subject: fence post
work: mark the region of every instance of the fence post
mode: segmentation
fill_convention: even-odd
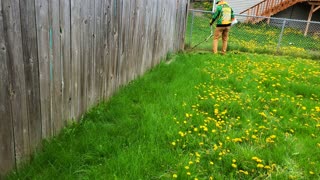
[[[278,43],[277,48],[277,52],[279,52],[280,46],[282,39],[283,34],[286,22],[286,18],[283,22],[281,32],[280,34]]]
[[[192,10],[192,18],[191,22],[190,31],[189,42],[191,48],[192,42],[192,33],[193,29],[194,15],[194,10]]]

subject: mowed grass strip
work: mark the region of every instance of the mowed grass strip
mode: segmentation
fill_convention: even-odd
[[[79,124],[75,124],[65,128],[59,136],[45,142],[42,151],[35,153],[30,164],[26,165],[18,172],[13,172],[6,178],[11,179],[201,179],[252,179],[256,178],[297,179],[320,179],[320,142],[319,138],[320,124],[320,107],[319,103],[320,89],[320,63],[316,61],[289,57],[230,52],[224,56],[204,52],[194,53],[173,55],[169,63],[164,61],[141,77],[122,88],[109,100],[88,111]]]

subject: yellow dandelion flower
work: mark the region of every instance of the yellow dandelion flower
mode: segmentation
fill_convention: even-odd
[[[176,145],[176,142],[174,142],[170,143],[174,146]]]
[[[197,152],[195,153],[197,157],[198,157],[202,156]]]
[[[189,172],[187,172],[187,175],[190,176],[192,174]]]
[[[189,165],[193,164],[193,162],[191,161],[189,161]]]
[[[270,138],[266,138],[266,142],[269,143],[274,143],[276,141],[274,141]]]
[[[257,157],[252,157],[252,161],[253,160],[259,163],[263,161]]]
[[[177,174],[173,174],[173,178],[177,178],[179,176]]]
[[[234,142],[242,142],[242,139],[240,138],[235,138],[231,140]]]
[[[259,163],[258,165],[257,163],[257,167],[260,168],[264,168],[264,165]]]
[[[194,131],[197,132],[198,130],[198,128],[194,128]]]
[[[253,135],[252,136],[251,135],[252,139],[257,139],[257,136]]]
[[[309,171],[309,174],[314,175],[315,173],[313,171]]]
[[[232,166],[233,168],[237,168],[237,165],[233,163]]]
[[[265,113],[264,112],[260,112],[259,114],[264,117],[267,117]]]
[[[185,169],[189,169],[189,166],[185,166]]]
[[[250,174],[247,172],[249,171],[240,170],[237,172],[242,173],[246,175]]]
[[[270,138],[275,139],[276,137],[276,135],[271,135]]]
[[[227,110],[226,110],[221,113],[223,115],[225,115],[227,112]]]
[[[214,164],[211,160],[210,163],[210,165],[213,165]]]
[[[263,167],[266,169],[271,169],[271,167],[267,165]]]

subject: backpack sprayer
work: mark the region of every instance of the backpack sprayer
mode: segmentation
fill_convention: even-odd
[[[197,44],[193,47],[190,49],[193,49],[204,42],[206,42],[213,36],[213,32],[212,25],[210,26],[211,30],[211,34],[205,39],[201,42]]]

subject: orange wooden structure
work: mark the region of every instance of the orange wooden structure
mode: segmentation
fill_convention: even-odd
[[[311,5],[311,7],[308,18],[308,22],[304,34],[307,35],[308,30],[311,18],[312,18],[313,13],[320,9],[320,0],[264,0],[259,3],[241,12],[240,14],[245,14],[249,16],[259,16],[270,17],[275,14],[288,8],[298,3],[307,2]],[[247,20],[248,22],[255,23],[262,21],[265,18],[259,18],[249,17]]]

